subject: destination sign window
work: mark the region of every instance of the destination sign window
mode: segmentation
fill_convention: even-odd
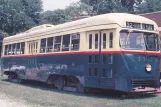
[[[130,22],[126,22],[126,27],[130,28],[141,29],[141,24],[140,23]]]
[[[154,30],[154,25],[142,23],[130,22],[126,22],[126,27],[131,28],[137,29],[150,30]]]
[[[149,30],[154,30],[154,25],[148,24],[142,24],[142,29]]]

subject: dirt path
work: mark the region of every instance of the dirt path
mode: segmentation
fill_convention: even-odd
[[[5,95],[1,93],[0,94],[0,107],[30,107],[26,105],[25,102],[19,101],[14,100],[9,98]]]
[[[36,83],[32,82],[21,84],[7,82],[7,81],[3,79],[3,80],[0,81],[0,107],[126,107],[140,107],[140,105],[144,105],[141,107],[161,107],[161,97],[159,96],[151,95],[143,97],[128,99],[130,98],[120,98],[112,96],[108,95],[110,94],[103,93],[99,94],[100,93],[90,94],[80,94],[63,91],[59,91],[50,86],[43,84]],[[111,93],[114,94],[115,96],[115,93]],[[161,95],[161,94],[157,94],[160,95]]]

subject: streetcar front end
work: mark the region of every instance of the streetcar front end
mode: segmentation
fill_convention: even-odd
[[[146,29],[143,30],[129,29],[120,30],[120,40],[119,38],[120,46],[120,60],[117,62],[122,64],[118,65],[121,72],[117,73],[117,77],[116,81],[118,84],[116,85],[116,89],[128,92],[143,91],[148,91],[152,89],[160,88],[160,52],[159,39],[159,35],[157,32],[151,31],[155,28],[152,25],[148,24],[144,26],[146,26]],[[136,26],[137,25],[133,24],[131,25],[135,25]],[[140,25],[143,26],[143,25],[144,24]]]

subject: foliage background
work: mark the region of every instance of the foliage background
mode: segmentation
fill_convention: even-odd
[[[66,8],[64,9],[59,9],[52,11],[43,11],[42,2],[41,0],[0,0],[0,30],[1,34],[9,35],[13,35],[18,33],[23,32],[35,26],[37,26],[43,24],[53,24],[55,25],[67,22],[79,17],[84,16],[91,16],[108,13],[115,12],[126,12],[134,14],[146,13],[151,12],[160,11],[161,9],[161,0],[80,0],[79,2],[73,3]]]

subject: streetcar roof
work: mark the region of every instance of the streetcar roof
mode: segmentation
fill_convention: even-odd
[[[126,27],[126,22],[132,22],[143,23],[150,24],[154,25],[154,30],[156,31],[158,28],[157,24],[153,21],[149,19],[142,16],[136,15],[125,13],[108,13],[110,14],[106,14],[90,17],[79,20],[74,21],[65,23],[53,26],[55,25],[48,27],[42,27],[43,28],[41,29],[33,30],[31,29],[23,33],[8,37],[5,38],[4,41],[12,41],[13,39],[17,39],[22,38],[27,36],[31,37],[30,38],[35,36],[39,34],[42,34],[46,32],[53,33],[57,31],[58,31],[62,32],[66,30],[71,30],[83,28],[87,27],[103,25],[116,24],[120,26],[121,27]],[[41,27],[37,26],[39,27],[36,28],[41,28]]]

